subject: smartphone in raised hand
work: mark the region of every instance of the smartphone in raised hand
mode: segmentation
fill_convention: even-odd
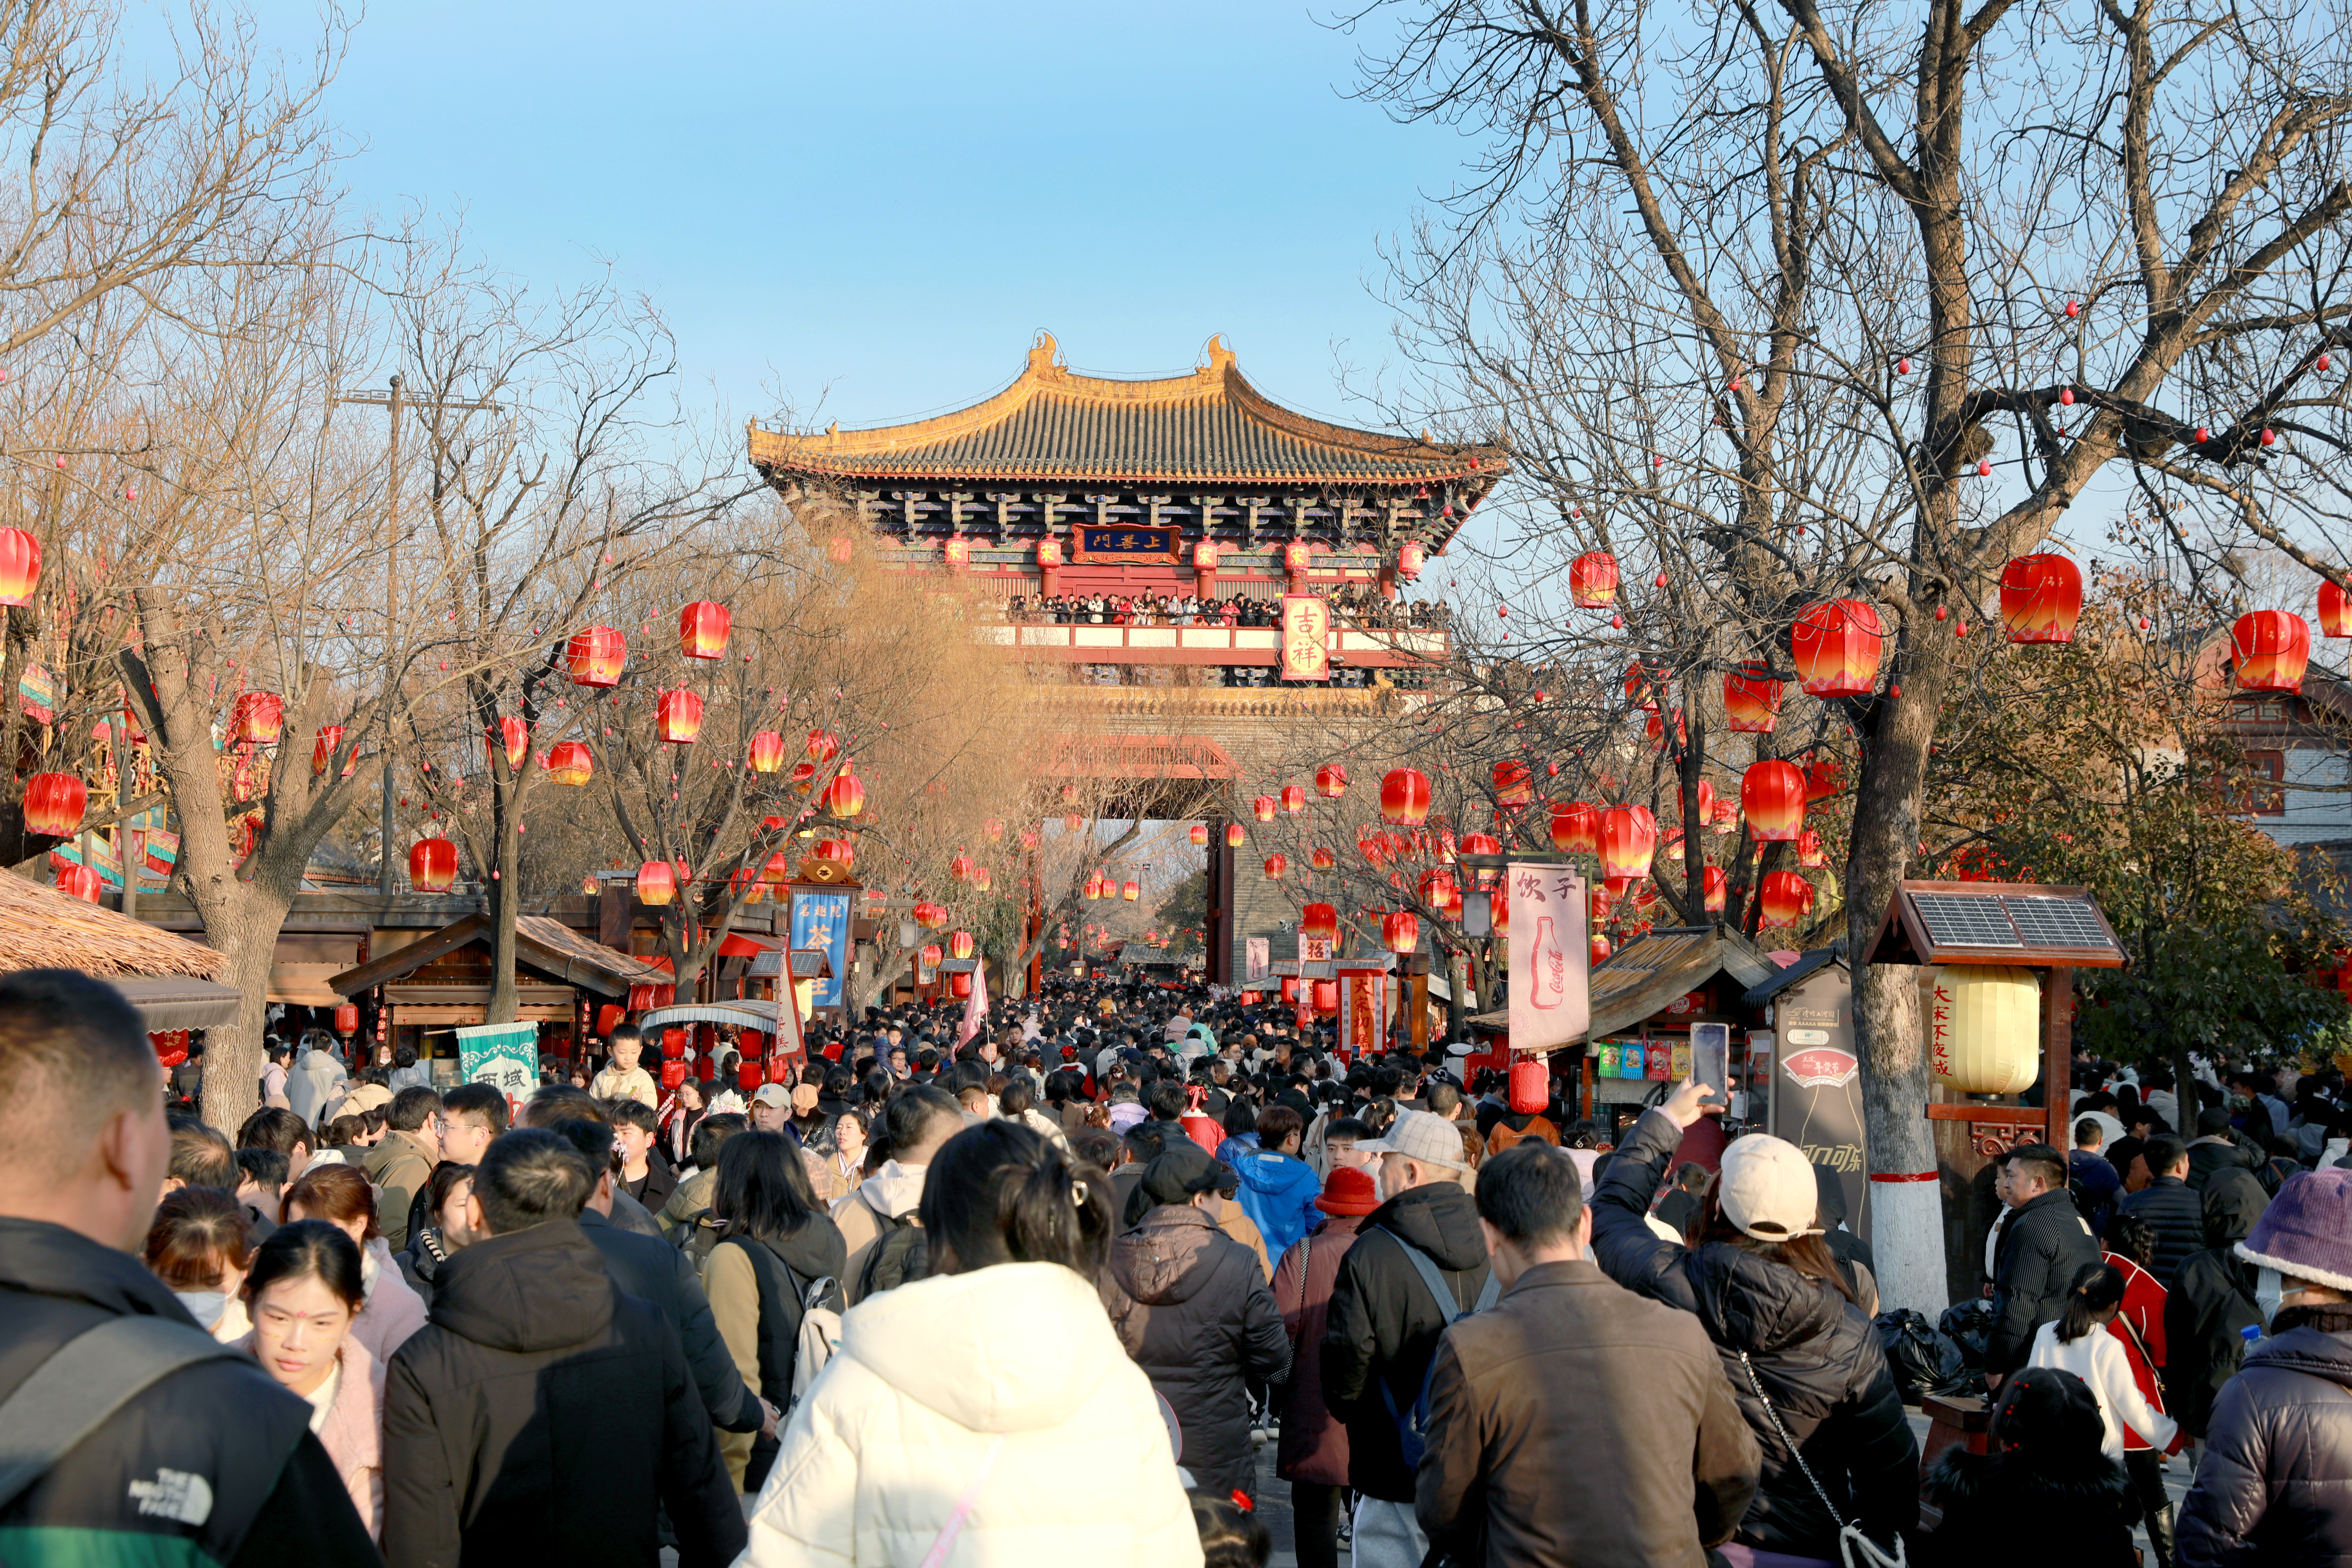
[[[1696,1023],[1691,1026],[1691,1075],[1694,1080],[1706,1084],[1709,1090],[1703,1103],[1716,1107],[1728,1106],[1728,1066],[1729,1026],[1719,1023]]]

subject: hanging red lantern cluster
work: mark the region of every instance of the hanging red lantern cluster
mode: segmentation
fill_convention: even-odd
[[[1777,715],[1782,700],[1783,683],[1771,678],[1768,669],[1760,666],[1749,666],[1726,675],[1724,682],[1724,698],[1729,730],[1734,732],[1771,733],[1777,722]]]
[[[1430,784],[1426,775],[1412,768],[1400,768],[1389,772],[1383,778],[1381,787],[1381,811],[1385,821],[1402,826],[1418,826],[1425,822],[1431,801]]]
[[[1751,836],[1760,842],[1794,841],[1802,826],[1807,793],[1805,774],[1794,763],[1782,760],[1763,760],[1751,764],[1744,773],[1741,786],[1741,808]]]
[[[697,601],[683,606],[679,617],[679,634],[682,651],[686,657],[699,659],[716,659],[725,657],[729,644],[731,624],[731,614],[725,606],[710,601]]]
[[[87,810],[88,790],[83,779],[74,773],[50,772],[33,774],[26,784],[23,806],[25,826],[28,832],[52,837],[68,837],[78,831]]]
[[[26,531],[14,528],[0,529],[0,606],[28,606],[37,587],[41,571],[41,552],[37,540]]]
[[[573,633],[566,646],[566,667],[572,684],[593,688],[615,687],[625,668],[627,650],[625,636],[612,626],[593,625]]]
[[[1612,554],[1601,552],[1591,552],[1579,556],[1571,563],[1569,578],[1572,601],[1580,608],[1596,609],[1610,607],[1616,598],[1620,584],[1620,570]]]
[[[2231,652],[2238,689],[2298,692],[2307,666],[2310,649],[2309,627],[2300,616],[2284,611],[2263,610],[2241,616],[2232,627]]]
[[[548,754],[545,765],[550,775],[557,784],[576,787],[585,785],[593,775],[593,758],[587,746],[578,742],[563,742],[553,746]]]
[[[458,869],[458,851],[454,842],[436,837],[419,840],[411,846],[408,855],[409,878],[414,889],[420,892],[440,892],[448,890],[453,885]]]
[[[1316,785],[1319,795],[1328,800],[1344,797],[1349,783],[1348,772],[1342,764],[1328,763],[1317,768]]]
[[[772,774],[782,768],[786,746],[781,734],[774,731],[759,731],[751,737],[747,756],[748,764],[752,771],[763,774]]]
[[[2083,604],[2083,577],[2077,565],[2063,553],[2039,553],[2018,557],[2006,564],[2000,582],[2000,613],[2010,643],[2072,643]]]
[[[236,742],[258,745],[272,745],[278,740],[283,725],[283,700],[278,694],[264,691],[247,691],[236,697],[232,710],[232,737]]]
[[[689,689],[660,691],[656,700],[656,726],[658,740],[668,744],[690,744],[698,738],[702,721],[704,706],[702,699]]]
[[[1824,699],[1868,694],[1873,689],[1885,639],[1877,610],[1865,601],[1847,598],[1813,604],[1798,616],[1790,631],[1790,649],[1802,689],[1810,695]]]

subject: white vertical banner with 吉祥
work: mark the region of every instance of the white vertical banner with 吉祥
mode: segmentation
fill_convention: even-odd
[[[1578,1040],[1587,1032],[1590,1017],[1586,887],[1567,866],[1512,861],[1507,870],[1509,931],[1509,1043],[1515,1050],[1547,1050]]]

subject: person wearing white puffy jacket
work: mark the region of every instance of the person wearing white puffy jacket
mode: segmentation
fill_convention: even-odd
[[[1199,1568],[1200,1541],[1153,1388],[1118,1341],[1098,1289],[1114,1226],[1107,1177],[1025,1126],[996,1118],[954,1135],[929,1163],[920,1206],[931,1274],[871,1297],[845,1314],[840,1346],[791,1415],[773,1468],[757,1499],[740,1568],[916,1568],[933,1562],[964,1567]],[[1055,1353],[1044,1363],[1001,1332],[1008,1321],[1043,1329]],[[1085,1476],[1040,1509],[1037,1477]]]

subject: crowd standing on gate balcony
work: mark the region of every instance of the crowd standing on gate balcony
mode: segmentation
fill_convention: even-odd
[[[1208,626],[1262,628],[1281,625],[1280,599],[1238,595],[1206,599],[1194,595],[1138,594],[1013,597],[1004,602],[1004,618],[1019,624],[1083,624],[1147,626]],[[1408,602],[1391,600],[1377,590],[1354,584],[1324,594],[1337,622],[1367,629],[1441,629],[1450,625],[1450,611],[1443,599]]]
[[[1870,1318],[1870,1255],[1801,1149],[1755,1130],[1704,1130],[1703,1086],[1678,1086],[1613,1147],[1559,1089],[1406,1048],[1349,1061],[1323,1029],[1254,995],[1121,979],[1058,983],[959,1046],[955,1014],[921,1005],[812,1027],[808,1062],[744,1074],[726,1038],[673,1062],[631,1027],[518,1105],[489,1086],[418,1082],[415,1059],[347,1064],[324,1035],[271,1053],[263,1107],[232,1135],[204,1124],[159,1068],[136,1013],[102,980],[51,970],[0,977],[0,1425],[25,1459],[0,1495],[0,1556],[14,1564],[1265,1564],[1276,1545],[1260,1509],[1281,1497],[1302,1568],[1528,1564],[1842,1564],[2128,1562],[2136,1525],[2164,1564],[2352,1563],[2352,1193],[2340,1076],[2119,1085],[2100,1063],[2078,1064],[2074,1150],[2011,1149],[1982,1182],[1985,1293],[1944,1315],[1977,1351],[1992,1415],[1988,1451],[1946,1450],[1923,1470],[1887,1348],[1905,1314]],[[2164,1500],[2167,1459],[2194,1471],[2177,1520]]]

